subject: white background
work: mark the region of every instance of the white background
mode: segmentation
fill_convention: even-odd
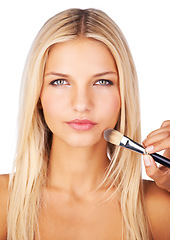
[[[36,34],[47,19],[59,12],[68,8],[87,8],[92,7],[100,9],[106,12],[121,28],[127,39],[135,61],[139,80],[142,121],[142,137],[143,139],[152,131],[160,127],[161,123],[165,120],[170,119],[170,38],[170,6],[168,0],[113,0],[96,1],[88,0],[80,1],[82,0],[45,0],[31,0],[27,1],[21,0],[8,0],[0,2],[0,154],[0,173],[10,173],[15,151],[17,124],[16,126],[18,107],[20,82],[25,60],[31,44]],[[142,174],[146,178],[145,173]]]

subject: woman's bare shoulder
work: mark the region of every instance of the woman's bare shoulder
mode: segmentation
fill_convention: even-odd
[[[4,240],[6,239],[7,227],[7,209],[8,193],[8,189],[9,175],[7,174],[3,175],[0,175],[0,240]]]
[[[4,175],[0,175],[0,187],[6,187],[4,186],[8,187],[9,178],[9,174],[2,174]]]
[[[169,226],[170,218],[170,194],[169,192],[158,187],[155,183],[155,182],[147,180],[143,180],[144,190],[144,197],[147,214],[149,218],[154,239],[169,240],[170,238],[170,230]]]

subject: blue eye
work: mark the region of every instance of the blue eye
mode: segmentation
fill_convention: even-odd
[[[67,85],[67,81],[63,79],[59,79],[55,80],[54,79],[51,83],[50,81],[50,85],[60,86],[63,85]]]
[[[98,80],[95,84],[96,85],[100,85],[104,86],[113,85],[113,82],[109,80],[103,79]]]

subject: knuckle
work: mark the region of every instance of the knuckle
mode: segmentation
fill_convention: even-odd
[[[166,131],[165,134],[165,138],[169,138],[170,136],[170,131]]]
[[[162,123],[161,127],[165,127],[169,125],[170,127],[170,120],[166,120]]]

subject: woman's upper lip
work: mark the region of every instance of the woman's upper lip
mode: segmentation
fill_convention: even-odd
[[[84,119],[74,119],[66,123],[70,123],[71,125],[71,123],[80,124],[91,124],[96,125],[97,123],[90,121],[92,120]]]

